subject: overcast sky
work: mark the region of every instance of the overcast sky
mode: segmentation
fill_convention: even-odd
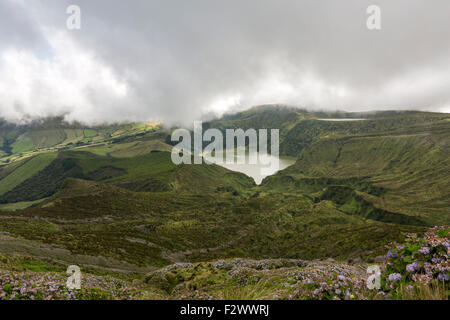
[[[380,109],[417,109],[450,112],[450,0],[370,0],[310,0],[138,0],[123,1],[115,0],[0,0],[0,117],[15,121],[65,113],[67,119],[87,122],[160,120],[169,123],[187,123],[208,114],[247,108],[254,105],[272,103],[286,103],[314,109],[357,111]],[[81,30],[68,30],[66,9],[71,3],[81,7]],[[381,30],[368,30],[366,9],[371,3],[381,7]]]

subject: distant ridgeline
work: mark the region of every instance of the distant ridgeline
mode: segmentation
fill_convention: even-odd
[[[128,123],[103,125],[90,127],[77,122],[68,123],[61,117],[56,117],[31,121],[25,124],[15,124],[0,120],[0,161],[4,163],[12,161],[23,156],[27,156],[36,151],[44,151],[54,149],[60,149],[107,142],[119,142],[130,137],[141,136],[155,131],[160,128],[161,124],[156,122],[142,123]]]
[[[306,110],[278,105],[265,105],[234,114],[228,114],[219,119],[203,123],[203,131],[213,127],[221,130],[241,128],[245,130],[251,128],[280,129],[280,155],[298,156],[301,150],[319,138],[329,135],[366,134],[374,134],[378,132],[393,133],[397,134],[409,130],[413,132],[421,129],[435,129],[435,125],[439,123],[443,125],[448,124],[449,114],[412,111],[384,111],[367,113],[331,112],[311,112]],[[15,124],[0,120],[0,162],[4,163],[17,159],[17,155],[24,155],[39,150],[69,148],[101,143],[118,142],[158,131],[162,133],[162,124],[157,122],[137,123],[122,123],[94,126],[89,126],[76,122],[68,123],[61,117],[55,117],[31,121],[25,124]],[[322,121],[326,119],[366,119],[366,121]],[[174,145],[167,133],[163,142]],[[432,123],[433,127],[427,128]]]

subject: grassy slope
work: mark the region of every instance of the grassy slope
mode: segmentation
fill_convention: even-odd
[[[103,183],[81,180],[67,180],[62,190],[42,205],[22,211],[16,211],[13,219],[0,213],[0,230],[31,240],[65,247],[73,253],[94,256],[100,255],[142,266],[161,266],[171,262],[187,260],[201,261],[226,257],[243,257],[264,258],[269,257],[308,258],[351,258],[376,256],[384,250],[383,245],[401,238],[401,232],[422,231],[416,227],[385,224],[342,213],[328,200],[316,204],[304,197],[269,194],[255,198],[218,190],[208,193],[165,192],[159,193],[135,193]]]
[[[12,145],[12,152],[15,153],[19,153],[28,151],[32,149],[33,149],[34,145],[32,139],[24,135],[23,135],[19,137],[18,138]]]
[[[12,203],[0,204],[0,211],[13,211],[22,210],[38,204],[46,200],[45,198],[41,199],[40,199],[32,201],[28,201],[16,202]]]
[[[48,165],[56,158],[56,153],[47,153],[38,155],[26,161],[21,165],[0,181],[0,195],[5,193],[11,190],[18,185],[46,167]]]
[[[38,206],[10,214],[0,212],[0,231],[10,232],[13,237],[22,237],[39,248],[44,243],[69,249],[72,255],[81,254],[92,260],[88,265],[95,266],[95,257],[100,255],[139,266],[158,267],[179,261],[204,261],[227,257],[276,258],[294,258],[309,259],[333,257],[339,259],[370,259],[385,252],[384,245],[395,240],[403,240],[402,232],[423,232],[423,226],[414,226],[416,218],[429,223],[448,223],[448,122],[442,121],[442,115],[395,114],[357,123],[332,123],[304,119],[314,116],[298,114],[294,119],[289,111],[287,119],[276,119],[284,128],[283,143],[299,145],[299,159],[295,165],[264,181],[261,187],[256,187],[249,178],[217,166],[195,165],[173,166],[168,152],[140,152],[142,144],[146,151],[154,150],[154,140],[134,140],[61,152],[51,168],[32,177],[18,186],[10,195],[32,195],[35,190],[50,186],[53,196]],[[253,111],[225,119],[223,125],[258,125],[264,127],[276,125],[270,115]],[[48,248],[47,259],[57,259],[58,253]],[[14,250],[30,252],[15,243]],[[49,196],[36,192],[35,197]]]
[[[448,173],[450,169],[448,146],[447,142],[450,136],[450,128],[444,128],[433,132],[419,132],[407,134],[391,135],[358,135],[339,137],[326,137],[319,139],[309,147],[303,150],[297,163],[265,181],[266,188],[279,188],[293,192],[298,191],[308,193],[321,191],[330,184],[347,185],[359,181],[365,188],[356,188],[364,199],[387,211],[405,214],[410,216],[423,217],[431,224],[439,224],[448,222],[450,218],[448,211],[449,201],[450,179]],[[381,193],[368,192],[367,184],[383,189]],[[311,181],[316,181],[316,186],[311,188]],[[328,178],[334,181],[327,181],[323,178]]]
[[[142,140],[144,141],[134,140],[136,141],[113,144],[110,144],[85,148],[83,150],[93,153],[97,155],[105,156],[109,156],[117,158],[127,158],[135,156],[144,155],[149,153],[154,150],[163,151],[171,151],[171,146],[170,146],[159,140]]]
[[[199,193],[213,191],[218,188],[222,188],[236,192],[243,189],[252,187],[254,183],[250,178],[242,174],[234,173],[215,165],[209,166],[205,164],[189,166],[177,166],[172,163],[170,152],[152,152],[142,155],[124,158],[117,158],[97,155],[84,151],[67,151],[60,152],[57,158],[43,170],[39,170],[33,165],[35,175],[23,176],[21,180],[15,180],[15,184],[3,184],[4,188],[8,188],[0,200],[4,203],[32,201],[47,197],[55,193],[62,185],[65,179],[69,177],[101,181],[117,185],[130,190],[141,191],[167,191],[173,189],[181,191],[185,190]]]
[[[448,125],[448,116],[444,114],[438,114],[419,112],[408,112],[398,115],[387,117],[386,113],[381,112],[374,118],[370,118],[364,121],[324,121],[309,119],[298,121],[289,131],[281,142],[280,147],[280,154],[284,154],[294,156],[299,156],[302,150],[323,137],[344,136],[367,134],[385,134],[383,135],[404,133],[405,134],[426,131],[433,128]]]
[[[67,123],[61,118],[52,118],[37,120],[25,125],[14,125],[0,120],[0,162],[7,163],[16,161],[43,151],[48,151],[55,148],[67,148],[76,145],[88,145],[109,142],[114,142],[121,141],[126,139],[149,134],[159,128],[160,124],[156,123],[126,124],[114,124],[92,127],[87,127],[79,123]]]

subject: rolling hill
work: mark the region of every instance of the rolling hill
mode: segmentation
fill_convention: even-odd
[[[158,126],[145,124],[127,124],[88,128],[78,124],[70,125],[55,119],[49,119],[38,124],[19,126],[3,123],[0,130],[3,143],[0,173],[0,234],[7,233],[7,238],[0,237],[0,254],[18,253],[54,265],[77,263],[94,272],[140,276],[173,263],[198,262],[235,258],[258,259],[333,259],[349,261],[378,261],[390,242],[402,240],[406,232],[422,234],[429,226],[450,224],[450,116],[446,114],[418,112],[335,113],[312,112],[279,106],[263,106],[204,123],[205,128],[280,128],[280,153],[296,157],[295,164],[265,179],[257,186],[251,178],[216,165],[173,165],[170,156],[171,146],[167,143],[170,132]],[[338,121],[333,119],[351,119],[355,121]],[[105,267],[106,261],[115,268]]]

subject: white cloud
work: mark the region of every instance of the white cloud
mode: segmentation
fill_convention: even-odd
[[[16,122],[28,117],[66,114],[67,119],[93,122],[131,120],[135,121],[161,120],[167,123],[190,123],[208,113],[222,114],[230,109],[236,110],[259,104],[286,103],[309,108],[355,111],[379,109],[410,108],[445,111],[450,104],[450,47],[449,0],[436,0],[431,7],[427,0],[379,0],[383,23],[381,31],[368,31],[365,24],[368,0],[333,1],[285,0],[283,4],[270,0],[225,1],[191,0],[153,1],[135,0],[131,3],[115,0],[78,0],[82,15],[82,30],[70,31],[66,29],[66,7],[73,2],[67,0],[23,0],[1,2],[0,37],[0,116]]]
[[[78,120],[90,122],[104,120],[104,112],[98,112],[98,108],[106,108],[111,101],[126,100],[128,91],[128,85],[125,79],[121,79],[115,74],[114,70],[95,57],[94,53],[79,47],[67,37],[57,31],[46,31],[47,39],[50,46],[50,50],[45,58],[39,58],[31,51],[9,48],[0,53],[0,91],[2,116],[11,121],[19,121],[23,116],[38,117],[65,114],[69,120]],[[103,105],[97,105],[94,101],[101,101]],[[97,99],[92,99],[91,95],[95,95]]]

